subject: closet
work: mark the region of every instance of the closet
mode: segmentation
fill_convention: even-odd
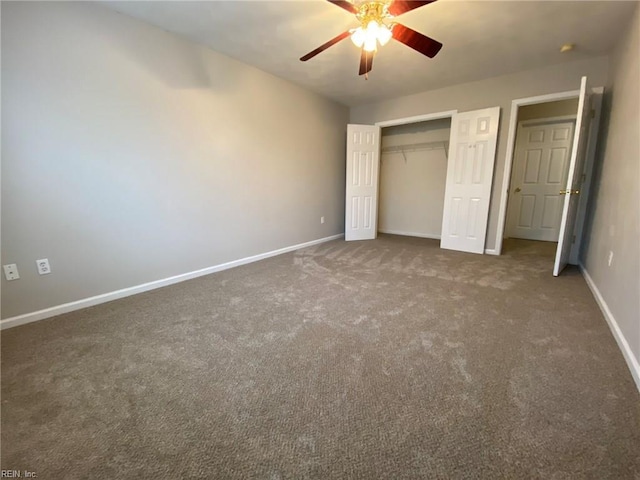
[[[441,239],[447,168],[447,160],[451,127],[451,118],[446,118],[381,128],[380,169],[380,185],[378,219],[378,232],[383,233]]]
[[[381,122],[375,125],[347,124],[345,219],[345,240],[350,241],[375,239],[378,232],[441,238],[440,248],[483,254],[485,245],[500,107],[492,107],[478,110],[463,112],[452,111]],[[382,129],[385,137],[382,142]]]

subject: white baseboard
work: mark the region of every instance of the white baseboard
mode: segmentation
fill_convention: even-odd
[[[604,316],[619,347],[622,352],[628,366],[638,389],[640,392],[640,364],[631,349],[618,324],[596,285],[583,264],[580,264],[579,267],[582,274]]]
[[[484,252],[485,254],[492,255],[499,255],[499,254],[496,249],[485,249]]]
[[[421,238],[434,239],[440,240],[442,235],[421,233],[402,231],[383,229],[379,229],[378,232],[380,233],[407,236],[417,237]]]
[[[282,254],[341,238],[345,234],[339,234],[275,250],[190,272],[103,294],[75,301],[29,313],[0,320],[0,329],[5,329],[41,320],[62,314],[118,299],[181,282],[202,276],[239,266]]]

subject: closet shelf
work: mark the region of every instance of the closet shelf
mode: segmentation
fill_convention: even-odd
[[[426,150],[443,149],[448,150],[448,142],[444,141],[438,141],[434,142],[426,142],[403,145],[389,146],[381,149],[381,153],[386,153],[403,152],[419,150]]]

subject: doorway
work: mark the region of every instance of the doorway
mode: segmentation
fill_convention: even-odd
[[[508,205],[506,236],[512,238],[553,242],[558,242],[562,210],[562,198],[558,193],[566,185],[578,106],[578,98],[524,106],[518,110],[517,127]]]
[[[516,168],[514,159],[517,155],[516,146],[516,138],[519,127],[518,122],[519,111],[526,106],[539,106],[546,103],[578,98],[578,103],[566,183],[558,192],[562,206],[562,212],[555,258],[553,266],[553,275],[557,277],[567,264],[577,264],[581,247],[582,237],[592,175],[599,125],[603,91],[603,87],[591,88],[586,77],[582,77],[579,90],[513,100],[510,115],[505,166],[502,193],[500,198],[496,248],[498,255],[502,250],[503,240],[509,236],[507,217],[508,204],[510,213],[517,217],[518,213],[518,203],[515,190],[521,187],[512,183],[513,179],[522,181],[522,176],[512,175],[512,167]],[[528,200],[531,205],[534,200]]]
[[[378,220],[378,232],[383,233],[435,239],[441,239],[447,169],[447,159],[451,126],[451,117],[381,128],[380,183]]]
[[[347,130],[345,229],[345,241],[375,239],[378,231],[378,210],[381,133],[383,127],[406,125],[441,119],[452,119],[457,112],[455,110],[379,122],[374,125],[364,125],[348,124]]]

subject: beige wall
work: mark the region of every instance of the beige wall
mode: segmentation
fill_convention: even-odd
[[[452,110],[467,111],[496,106],[501,106],[501,118],[487,234],[486,249],[494,249],[496,245],[499,205],[505,164],[509,117],[512,100],[527,97],[579,89],[581,76],[587,75],[592,86],[606,85],[608,66],[608,57],[598,57],[593,59],[552,66],[429,91],[367,105],[351,108],[350,119],[351,123],[371,124],[381,121]]]
[[[2,3],[2,263],[17,263],[22,279],[10,282],[2,278],[2,317],[5,318],[153,281],[343,232],[345,135],[348,109],[287,82],[154,27],[89,2]],[[36,274],[35,259],[49,258],[53,273],[44,277]]]
[[[380,193],[378,227],[379,231],[386,232],[439,238],[441,234],[447,162],[447,150],[440,148],[411,150],[411,145],[429,142],[436,142],[444,147],[448,145],[450,133],[450,119],[444,119],[392,127],[383,128],[381,143],[382,148],[380,178]],[[408,147],[404,155],[400,152],[385,153],[385,148],[404,145]]]
[[[573,115],[575,117],[578,107],[578,98],[530,105],[520,107],[518,111],[518,121],[525,121],[529,120],[549,118]]]
[[[616,47],[611,66],[611,84],[605,95],[604,124],[599,147],[600,152],[591,200],[590,217],[585,234],[586,246],[583,256],[583,264],[615,320],[635,357],[637,367],[640,357],[640,97],[640,7],[637,7],[626,34]],[[613,259],[609,267],[608,260],[610,252],[613,252]],[[640,371],[636,371],[637,381],[640,389]]]

